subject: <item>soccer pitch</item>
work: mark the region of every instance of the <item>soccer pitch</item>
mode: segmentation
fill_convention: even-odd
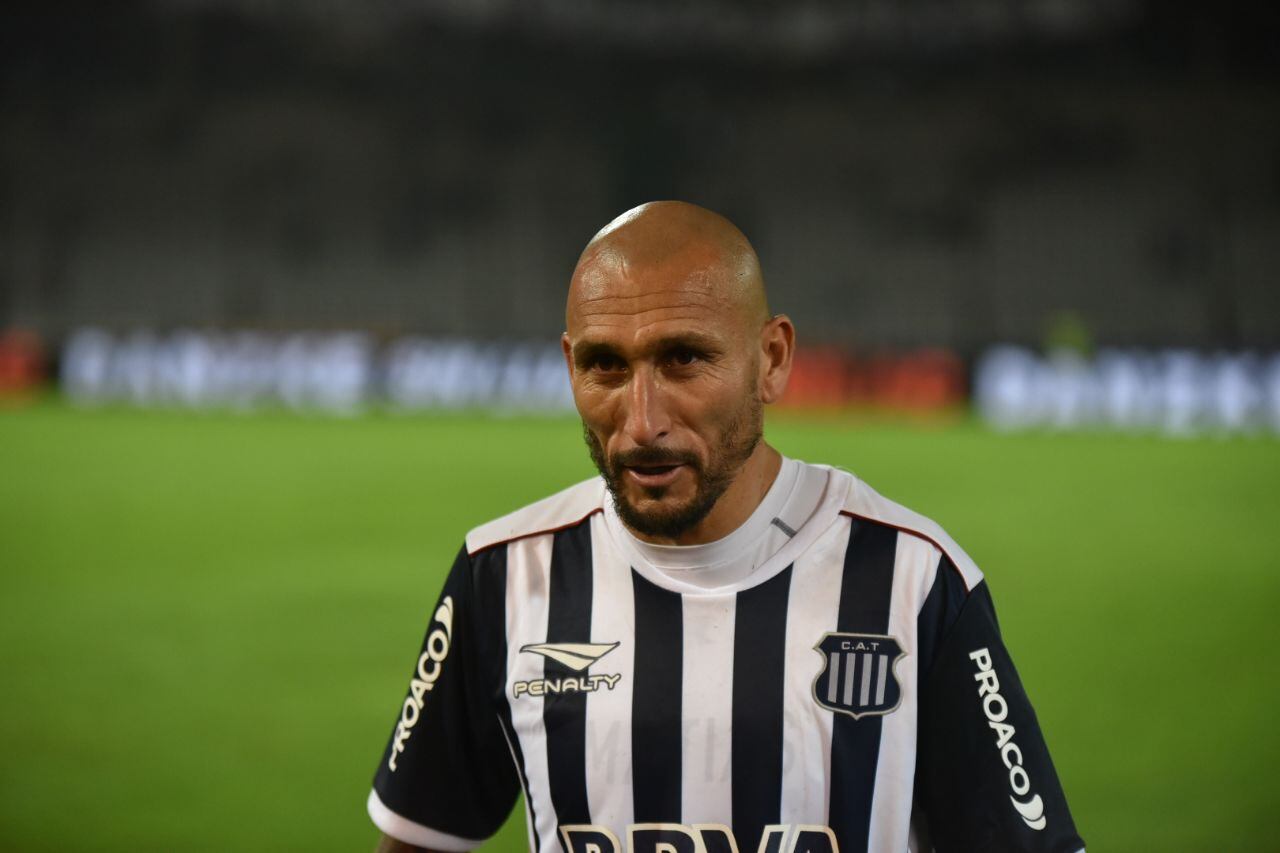
[[[592,474],[574,419],[451,415],[325,419],[298,416],[79,411],[51,402],[0,413],[0,849],[94,851],[369,850],[376,839],[363,807],[375,764],[390,732],[440,583],[467,528]],[[1274,526],[1280,518],[1280,443],[1273,439],[1175,440],[1105,434],[999,436],[970,423],[926,426],[787,414],[770,423],[769,438],[790,456],[849,467],[882,493],[940,521],[987,572],[1004,633],[1041,720],[1081,832],[1092,851],[1212,851],[1276,849],[1279,681],[1273,657],[1280,578]],[[518,812],[489,850],[524,849],[523,814]]]

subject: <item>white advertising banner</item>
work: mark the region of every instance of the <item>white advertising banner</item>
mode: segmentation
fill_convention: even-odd
[[[63,348],[60,367],[61,389],[72,401],[82,404],[124,402],[142,406],[232,407],[237,409],[276,404],[299,410],[353,413],[373,404],[398,409],[487,407],[520,410],[572,410],[572,398],[560,347],[408,337],[380,346],[362,332],[272,334],[257,332],[225,332],[180,331],[164,335],[141,331],[119,336],[95,328],[75,331]]]
[[[988,350],[977,362],[974,378],[975,405],[984,420],[996,428],[1010,430],[1033,428],[1069,429],[1095,427],[1160,432],[1177,435],[1280,432],[1280,354],[1230,353],[1204,354],[1186,350],[1103,350],[1090,359],[1068,350],[1043,356],[1021,347],[1001,346]]]

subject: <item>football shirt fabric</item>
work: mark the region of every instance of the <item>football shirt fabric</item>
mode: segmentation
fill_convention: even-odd
[[[523,790],[530,847],[538,853],[833,853],[841,851],[1083,850],[1035,716],[1001,638],[986,585],[976,565],[936,524],[880,496],[849,472],[785,459],[779,476],[749,521],[720,541],[685,549],[643,544],[619,523],[602,480],[596,477],[469,532],[435,608],[368,801],[371,817],[383,832],[417,846],[450,851],[472,850],[500,827]]]

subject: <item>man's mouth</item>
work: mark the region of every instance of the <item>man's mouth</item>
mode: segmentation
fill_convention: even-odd
[[[683,463],[674,463],[658,465],[631,465],[625,466],[628,476],[639,485],[647,487],[658,487],[670,485],[679,474],[680,470],[685,467]]]

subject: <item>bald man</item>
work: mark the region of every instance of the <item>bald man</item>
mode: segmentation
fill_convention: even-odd
[[[440,597],[367,803],[385,851],[473,849],[500,827],[523,791],[530,847],[535,853],[832,853],[856,851],[1070,851],[1083,850],[1035,716],[999,634],[991,600],[978,567],[938,525],[884,498],[846,471],[786,458],[762,439],[763,409],[785,391],[795,346],[792,321],[769,311],[758,259],[746,237],[725,218],[691,204],[658,201],[626,212],[595,235],[582,254],[570,282],[562,346],[587,446],[600,475],[468,532]]]

